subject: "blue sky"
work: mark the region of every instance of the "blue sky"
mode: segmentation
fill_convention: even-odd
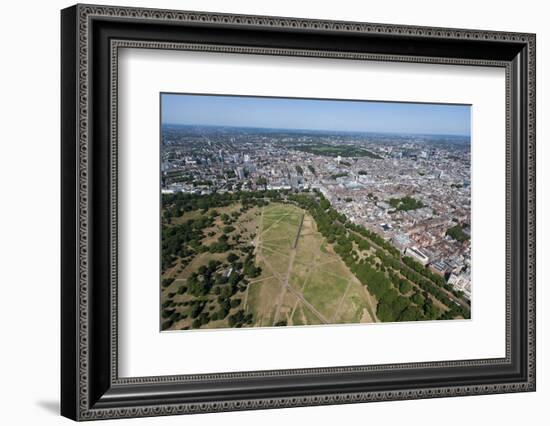
[[[298,129],[356,131],[375,132],[461,135],[470,135],[470,105],[425,104],[365,101],[341,101],[327,100],[206,95],[161,94],[162,124],[206,125]]]

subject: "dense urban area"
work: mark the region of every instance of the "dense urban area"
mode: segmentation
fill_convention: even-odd
[[[470,318],[471,281],[470,230],[470,142],[468,137],[452,136],[358,133],[203,126],[163,125],[161,131],[162,242],[161,325],[162,330],[409,321]]]

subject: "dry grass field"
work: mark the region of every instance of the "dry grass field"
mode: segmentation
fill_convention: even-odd
[[[292,205],[273,203],[263,208],[259,221],[259,231],[256,242],[256,258],[264,273],[248,288],[249,297],[246,304],[247,311],[253,314],[255,319],[254,326],[287,325],[306,325],[372,322],[376,321],[374,300],[356,278],[317,230],[315,222],[307,212]],[[258,303],[258,299],[269,302]]]

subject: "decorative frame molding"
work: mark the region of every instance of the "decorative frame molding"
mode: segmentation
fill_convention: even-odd
[[[531,34],[301,19],[80,5],[62,11],[62,162],[63,166],[62,201],[62,414],[76,420],[81,420],[316,405],[528,391],[535,391],[535,36]],[[507,233],[506,286],[506,358],[495,359],[312,369],[119,379],[117,364],[117,125],[118,49],[123,47],[209,51],[245,54],[308,56],[343,59],[491,66],[506,68],[507,149],[506,156]],[[125,31],[126,23],[138,23],[144,31],[157,34],[169,26],[189,29],[224,28],[229,32],[272,31],[299,39],[301,34],[349,35],[351,42],[357,37],[377,40],[370,51],[355,51],[351,44],[349,50],[334,41],[335,49],[219,44],[208,41],[197,42],[193,33],[190,41],[176,40],[168,30],[155,41],[135,38],[137,31]],[[393,389],[377,389],[372,383],[359,386],[355,381],[364,374],[385,372],[397,376],[409,370],[439,370],[433,375],[440,376],[454,368],[470,369],[491,366],[516,371],[516,379],[460,385],[443,385],[420,387],[399,385]],[[316,392],[281,391],[274,385],[271,397],[254,397],[244,392],[234,395],[213,392],[229,380],[247,380],[263,389],[277,378],[318,379],[326,387],[334,375],[350,378],[350,385],[336,392],[322,392],[322,384]],[[415,56],[386,51],[384,40],[412,45],[424,43],[423,53]],[[446,43],[465,53],[463,46],[480,48],[464,56],[444,56],[425,53],[436,50],[436,43]],[[168,398],[162,389],[194,385],[200,397]],[[99,254],[99,245],[108,253],[108,263]],[[97,164],[108,173],[100,179]],[[97,229],[105,229],[109,234],[99,235]],[[106,196],[99,192],[100,188],[108,189]],[[521,258],[518,263],[512,262],[513,256]]]

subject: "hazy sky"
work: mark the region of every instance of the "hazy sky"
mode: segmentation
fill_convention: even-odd
[[[462,105],[428,104],[382,102],[321,100],[303,99],[200,95],[161,94],[162,124],[208,125],[296,129],[410,133],[460,135],[470,135],[470,106]]]

